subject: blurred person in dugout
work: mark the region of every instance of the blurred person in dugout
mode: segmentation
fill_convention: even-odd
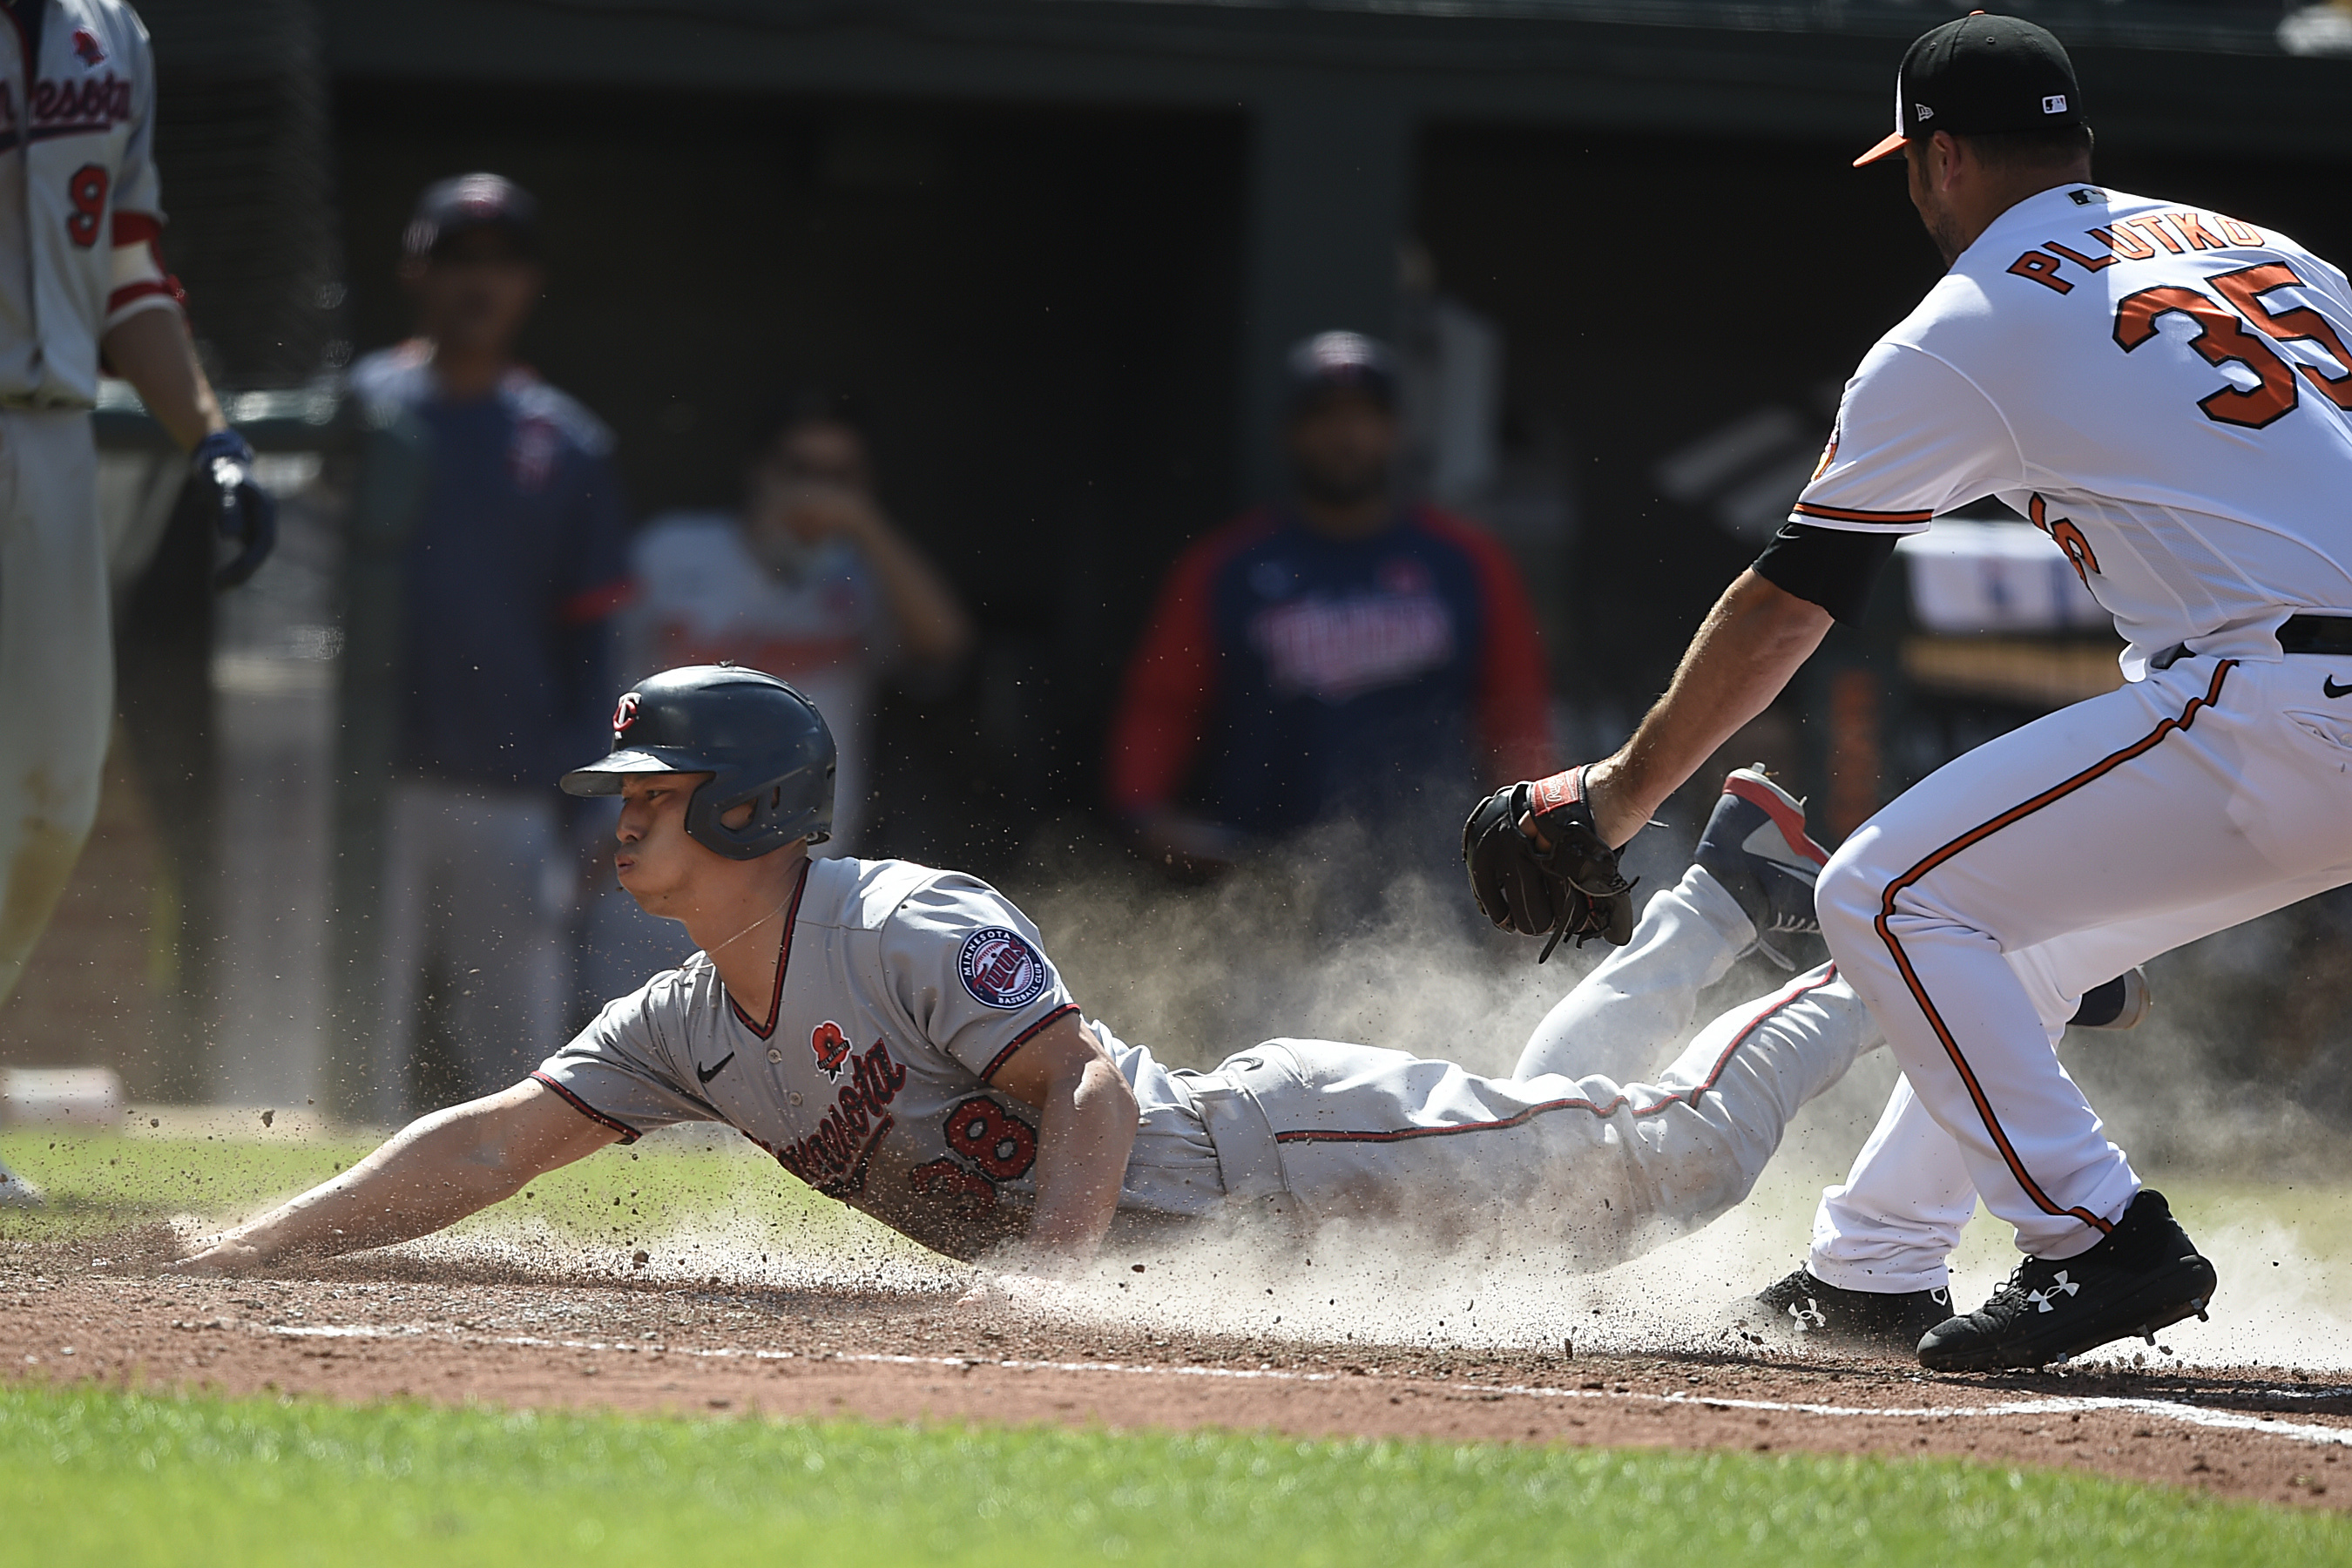
[[[401,722],[386,836],[380,1014],[368,1095],[377,1119],[395,1121],[417,1105],[510,1081],[563,1038],[579,861],[546,784],[605,731],[612,681],[609,620],[630,595],[622,505],[610,459],[613,438],[597,418],[514,359],[515,342],[543,288],[535,201],[502,176],[474,173],[427,188],[404,235],[400,279],[416,304],[417,335],[352,367],[352,390],[369,405],[406,409],[429,433],[429,486],[405,555]]]
[[[1328,331],[1297,344],[1286,358],[1290,395],[1283,437],[1291,492],[1196,542],[1172,566],[1130,665],[1111,731],[1107,770],[1111,806],[1151,859],[1198,875],[1305,829],[1347,821],[1381,835],[1381,864],[1451,876],[1459,841],[1458,782],[1552,763],[1546,661],[1520,574],[1500,544],[1473,522],[1397,495],[1398,375],[1389,349],[1355,332]]]
[[[630,679],[680,666],[731,662],[785,679],[828,715],[838,748],[835,828],[819,856],[866,854],[860,834],[868,796],[872,718],[883,680],[892,677],[921,694],[950,683],[973,643],[972,625],[953,589],[889,516],[878,498],[869,444],[855,407],[840,396],[803,389],[786,395],[764,422],[744,467],[742,500],[733,511],[677,511],[656,517],[636,536],[631,554],[637,595],[620,619],[624,667]],[[600,864],[587,919],[582,994],[591,1005],[685,957],[677,924],[646,915]]]

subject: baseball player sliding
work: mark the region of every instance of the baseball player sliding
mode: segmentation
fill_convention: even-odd
[[[386,1244],[434,1231],[514,1193],[540,1173],[672,1122],[715,1121],[736,1127],[805,1183],[944,1254],[1033,1269],[1087,1256],[1123,1225],[1153,1228],[1217,1215],[1421,1226],[1443,1240],[1507,1224],[1539,1232],[1570,1266],[1604,1266],[1714,1216],[1746,1194],[1798,1107],[1837,1079],[1876,1035],[1853,991],[1826,964],[1713,1020],[1650,1082],[1633,1082],[1688,1030],[1699,988],[1721,977],[1759,932],[1727,884],[1771,879],[1799,901],[1822,859],[1790,800],[1755,773],[1735,773],[1694,866],[1537,1029],[1511,1078],[1481,1078],[1451,1062],[1328,1040],[1268,1040],[1206,1073],[1172,1070],[1081,1013],[1027,918],[981,880],[899,860],[810,859],[833,820],[835,744],[816,710],[782,680],[736,667],[706,665],[656,675],[619,700],[610,755],[565,777],[572,794],[621,795],[616,864],[621,883],[649,912],[684,922],[701,951],[617,1002],[520,1084],[418,1120],[349,1172],[200,1247],[181,1268],[237,1270]]]
[[[1615,756],[1532,789],[1537,837],[1498,837],[1589,890],[1570,928],[1598,932],[1611,921],[1612,854],[1718,744],[1769,702],[1836,620],[1854,618],[1896,538],[1982,496],[1998,496],[2061,547],[2126,639],[2124,687],[2025,726],[1948,764],[1868,820],[1820,873],[1818,915],[1838,971],[1876,1017],[1906,1077],[1846,1184],[1824,1198],[1808,1265],[1760,1300],[1834,1337],[1907,1343],[1934,1369],[2036,1365],[2205,1310],[2217,1276],[2116,1144],[2053,1053],[2061,1024],[2091,981],[2352,878],[2352,293],[2342,272],[2275,231],[2200,207],[2117,193],[2093,184],[2082,94],[2059,41],[2031,23],[1975,12],[1915,42],[1897,74],[1897,127],[1856,163],[1901,155],[1913,201],[1951,270],[1867,355],[1848,384],[1830,447],[1784,528],[1700,627],[1668,691]],[[2014,1228],[2024,1261],[1982,1308],[1950,1316],[1945,1259],[1978,1197]]]
[[[95,813],[114,705],[107,557],[97,509],[95,453],[89,418],[102,362],[134,385],[153,417],[193,456],[194,483],[237,553],[216,579],[226,588],[251,575],[275,542],[273,502],[249,478],[253,451],[226,424],[192,349],[178,283],[163,270],[158,242],[163,221],[151,150],[155,94],[147,34],[132,9],[117,0],[5,0],[0,36],[0,689],[8,691],[13,711],[0,752],[0,1001],[10,993],[66,885]],[[0,1205],[37,1201],[37,1193],[0,1165]]]

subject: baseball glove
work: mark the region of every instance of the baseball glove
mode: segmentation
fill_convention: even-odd
[[[1584,793],[1584,769],[1579,767],[1540,781],[1507,785],[1477,805],[1465,824],[1463,853],[1478,909],[1496,926],[1528,935],[1550,934],[1538,963],[1547,961],[1563,936],[1573,936],[1579,946],[1596,935],[1620,947],[1629,942],[1633,926],[1633,883],[1622,877],[1618,854],[1601,838]],[[1530,815],[1549,847],[1540,847],[1519,829],[1520,817]]]

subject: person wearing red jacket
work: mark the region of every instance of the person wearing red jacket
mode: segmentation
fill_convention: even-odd
[[[1472,779],[1542,776],[1553,767],[1546,662],[1522,581],[1504,549],[1477,526],[1430,505],[1399,501],[1391,479],[1399,436],[1393,359],[1381,343],[1337,331],[1297,344],[1287,360],[1293,391],[1284,440],[1294,479],[1288,497],[1246,514],[1194,543],[1172,567],[1129,669],[1111,733],[1107,772],[1110,805],[1150,856],[1173,867],[1211,867],[1308,826],[1346,819],[1428,843],[1414,860],[1452,853],[1455,785]]]

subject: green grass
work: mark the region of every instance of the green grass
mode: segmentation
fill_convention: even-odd
[[[606,1417],[128,1394],[16,1385],[0,1392],[0,1563],[306,1564],[659,1562],[666,1568],[765,1559],[846,1564],[923,1562],[1353,1564],[1366,1563],[1651,1564],[1968,1564],[2352,1563],[2352,1526],[2328,1515],[2277,1510],[2074,1476],[1923,1461],[1181,1436]]]
[[[375,1147],[375,1138],[221,1138],[19,1131],[0,1136],[0,1159],[43,1188],[49,1206],[37,1212],[0,1209],[0,1239],[59,1241],[89,1237],[186,1212],[225,1220],[245,1216],[345,1169]],[[763,1229],[800,1248],[856,1239],[865,1248],[912,1247],[856,1212],[816,1195],[767,1157],[735,1155],[732,1134],[721,1134],[722,1156],[665,1139],[648,1147],[607,1149],[533,1182],[528,1191],[457,1229],[495,1228],[515,1216],[535,1218],[571,1237],[615,1242],[651,1238],[718,1215],[752,1232]]]
[[[111,1133],[25,1131],[0,1135],[0,1160],[43,1188],[49,1207],[42,1213],[0,1209],[0,1237],[52,1238],[187,1212],[229,1215],[312,1185],[362,1157],[374,1144],[366,1139],[234,1139],[126,1136]]]

